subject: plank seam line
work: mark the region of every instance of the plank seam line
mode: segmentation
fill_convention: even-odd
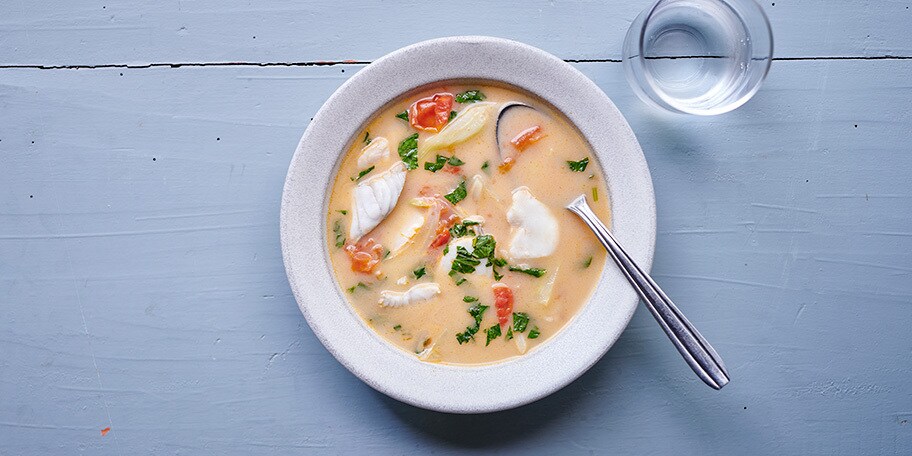
[[[254,62],[240,61],[218,62],[178,62],[174,63],[160,62],[137,64],[105,64],[87,65],[83,64],[63,65],[21,64],[0,64],[0,69],[78,70],[83,69],[129,69],[199,67],[310,67],[352,65],[366,65],[372,62],[367,60],[342,60],[340,61],[311,61],[289,62]],[[799,57],[774,57],[772,61],[836,61],[851,60],[855,61],[874,60],[912,60],[912,56],[879,55],[881,56],[833,56]],[[569,63],[621,63],[622,59],[609,59],[563,59]],[[716,56],[670,56],[668,57],[653,57],[657,59],[720,58]]]

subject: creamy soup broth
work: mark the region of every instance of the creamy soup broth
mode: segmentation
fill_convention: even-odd
[[[584,193],[597,215],[607,222],[610,216],[608,196],[599,164],[583,137],[563,116],[538,99],[517,90],[483,84],[445,85],[430,88],[393,102],[375,116],[359,134],[341,162],[328,204],[326,235],[332,268],[345,297],[370,328],[394,345],[426,362],[457,364],[484,364],[521,356],[558,333],[588,300],[604,268],[605,253],[587,227],[563,206]],[[535,108],[513,107],[504,112],[495,137],[498,114],[507,103],[520,102]],[[417,153],[408,139],[417,133]],[[492,239],[496,247],[488,254]]]

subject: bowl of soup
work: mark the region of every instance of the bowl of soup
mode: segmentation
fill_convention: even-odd
[[[643,154],[628,124],[604,92],[572,66],[539,49],[516,42],[488,37],[450,37],[418,43],[382,57],[354,75],[329,98],[308,126],[291,161],[282,198],[281,231],[283,257],[292,291],[311,329],[332,355],[370,386],[398,400],[432,410],[459,413],[489,412],[520,406],[552,393],[577,378],[603,356],[628,324],[638,299],[589,229],[564,207],[581,193],[638,263],[649,268],[654,250],[655,206],[651,181]]]

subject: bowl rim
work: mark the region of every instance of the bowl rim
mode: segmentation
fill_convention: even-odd
[[[454,36],[420,42],[386,54],[352,76],[329,97],[305,130],[291,160],[283,190],[280,214],[281,251],[289,283],[300,309],[317,338],[340,363],[371,387],[393,398],[418,407],[450,413],[484,413],[518,407],[551,394],[581,376],[609,350],[630,321],[639,299],[616,267],[606,266],[589,301],[560,331],[528,354],[501,362],[476,366],[454,366],[423,362],[387,342],[364,323],[344,297],[330,265],[325,237],[328,196],[339,165],[354,136],[383,106],[418,87],[441,81],[464,80],[487,80],[506,84],[534,94],[564,114],[589,143],[602,167],[611,208],[613,232],[636,262],[650,270],[654,253],[656,229],[655,201],[650,174],[640,146],[622,114],[598,86],[569,64],[540,49],[511,40],[480,36]],[[339,150],[332,167],[326,166],[326,150]],[[314,266],[319,251],[323,264]]]

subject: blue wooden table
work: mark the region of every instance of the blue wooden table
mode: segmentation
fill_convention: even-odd
[[[777,56],[765,85],[753,100],[732,113],[710,118],[674,116],[649,109],[631,95],[618,60],[626,27],[647,2],[529,1],[514,6],[480,0],[462,3],[384,2],[110,1],[3,2],[0,17],[0,454],[133,454],[452,453],[465,450],[556,454],[909,454],[912,450],[912,123],[912,13],[909,1],[787,0],[763,3],[773,25]],[[654,275],[726,360],[734,380],[720,393],[707,388],[690,371],[647,312],[639,311],[615,347],[589,373],[551,397],[517,410],[481,416],[451,416],[411,408],[376,393],[342,368],[315,339],[296,306],[286,281],[278,243],[278,209],[285,172],[298,138],[319,106],[345,79],[388,51],[419,40],[452,34],[487,34],[520,40],[568,59],[612,97],[638,135],[652,172],[658,205],[658,236]]]

